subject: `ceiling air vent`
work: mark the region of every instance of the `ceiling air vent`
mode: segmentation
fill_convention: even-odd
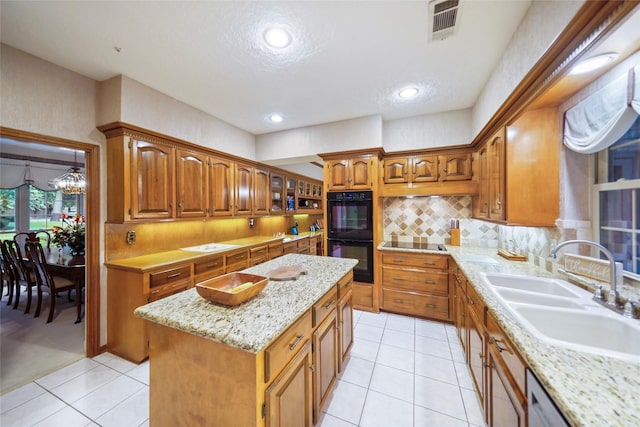
[[[429,5],[429,18],[431,22],[430,40],[442,40],[455,33],[458,17],[460,0],[432,0]]]

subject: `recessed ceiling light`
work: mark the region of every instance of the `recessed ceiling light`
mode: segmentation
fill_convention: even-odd
[[[607,53],[588,58],[581,61],[575,66],[571,69],[570,74],[574,75],[579,74],[587,73],[604,66],[608,64],[617,58],[618,54],[616,53]]]
[[[274,48],[283,48],[287,46],[291,43],[291,35],[285,30],[281,28],[273,27],[266,30],[263,37],[266,43],[270,46]]]
[[[269,116],[269,120],[272,122],[277,123],[279,123],[283,121],[283,117],[281,115],[277,114],[273,114]]]
[[[419,91],[419,89],[415,87],[408,87],[410,88],[405,88],[399,91],[398,94],[399,97],[405,99],[409,99],[414,97],[418,95]]]

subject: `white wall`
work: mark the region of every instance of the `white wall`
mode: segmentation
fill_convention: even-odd
[[[101,97],[100,125],[115,121],[120,121],[184,140],[205,147],[218,150],[245,158],[255,160],[255,139],[254,135],[153,89],[125,76],[118,76],[107,81],[100,83]]]
[[[97,86],[95,81],[6,45],[0,43],[0,94],[0,124],[5,127],[101,146],[104,154],[105,136],[96,129]],[[104,261],[104,254],[101,250],[100,257],[101,320],[100,345],[106,344],[106,270],[103,265]],[[100,224],[104,223],[106,216],[106,157],[102,155],[101,162]],[[104,240],[103,227],[100,227],[100,242],[98,247],[102,249]]]
[[[439,147],[454,145],[465,145],[470,143],[472,139],[471,124],[471,109],[430,114],[395,120],[383,121],[383,147],[386,152]]]
[[[585,0],[549,1],[538,1],[533,2],[512,38],[496,68],[487,82],[473,108],[472,131],[474,138],[482,129],[544,53],[556,37],[566,26],[583,4]]]
[[[256,152],[257,160],[266,163],[270,161],[281,159],[294,159],[314,157],[320,160],[316,155],[320,153],[327,153],[378,147],[382,147],[382,120],[380,115],[359,118],[288,130],[259,135],[256,138]],[[292,161],[282,163],[296,163]]]

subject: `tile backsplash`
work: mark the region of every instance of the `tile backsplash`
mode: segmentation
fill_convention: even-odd
[[[384,240],[390,240],[393,235],[400,241],[410,241],[415,237],[426,238],[429,243],[450,243],[450,220],[454,219],[459,220],[461,232],[461,244],[488,247],[496,247],[498,243],[499,225],[491,223],[472,219],[472,198],[468,196],[428,196],[408,198],[398,197],[384,198],[383,202]]]

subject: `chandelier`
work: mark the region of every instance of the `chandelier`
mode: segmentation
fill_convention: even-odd
[[[84,194],[86,190],[86,179],[77,166],[74,166],[62,175],[54,179],[53,183],[56,189],[60,190],[64,194]],[[76,158],[76,153],[74,153],[74,164],[77,165]]]

